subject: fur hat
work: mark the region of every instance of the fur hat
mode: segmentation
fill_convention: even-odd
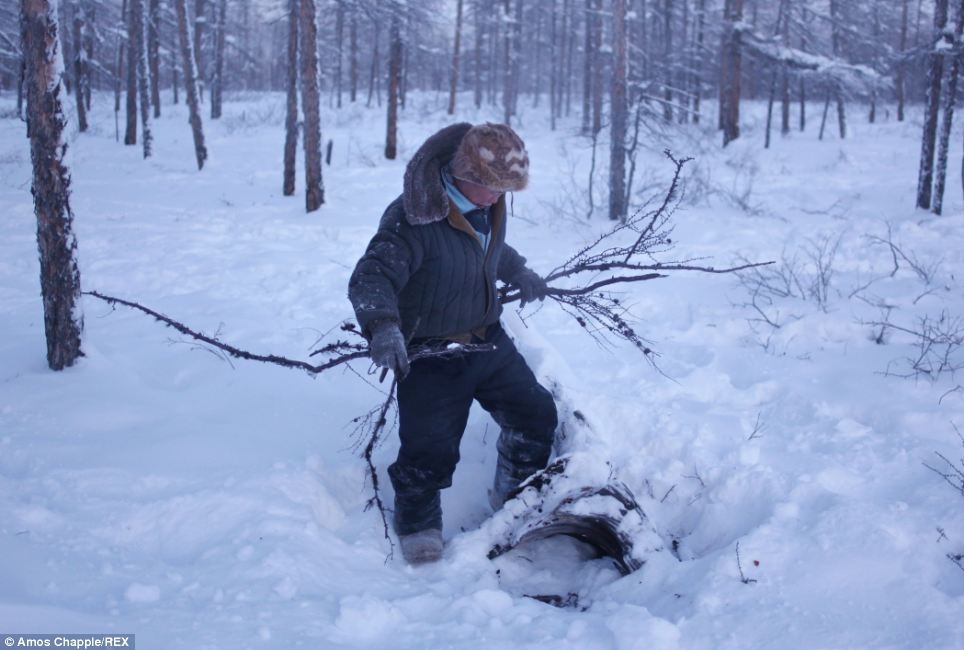
[[[505,192],[522,190],[527,186],[529,161],[523,140],[508,126],[503,124],[487,123],[471,127],[462,139],[451,162],[451,172],[454,177],[476,183],[496,191]]]

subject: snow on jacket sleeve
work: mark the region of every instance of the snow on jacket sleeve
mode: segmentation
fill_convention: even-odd
[[[370,336],[372,324],[385,319],[399,324],[398,296],[422,261],[421,248],[404,216],[400,199],[396,199],[387,209],[374,236],[356,266],[349,281],[349,298],[352,303],[356,317],[364,335]]]

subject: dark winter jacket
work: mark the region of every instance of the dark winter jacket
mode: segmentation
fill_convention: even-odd
[[[441,170],[451,159],[471,124],[461,123],[444,128],[426,141],[407,165],[403,194],[389,205],[382,218],[377,231],[349,280],[349,296],[361,329],[367,336],[373,323],[387,319],[399,323],[406,338],[444,337],[463,334],[498,321],[502,310],[496,287],[497,279],[510,284],[522,273],[532,273],[525,267],[525,259],[505,243],[506,223],[504,196],[489,211],[492,229],[488,248],[484,251],[474,229],[450,200],[441,181]]]

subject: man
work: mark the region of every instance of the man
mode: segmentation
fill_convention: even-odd
[[[495,509],[502,506],[508,492],[548,463],[557,422],[556,408],[550,393],[541,386],[498,322],[502,310],[496,285],[498,279],[519,290],[522,303],[546,297],[546,284],[505,241],[507,222],[505,192],[523,190],[528,182],[528,156],[522,139],[506,125],[458,123],[438,131],[421,146],[405,169],[403,194],[387,207],[376,233],[351,276],[348,293],[361,329],[370,342],[370,355],[375,365],[392,370],[398,380],[399,455],[388,471],[395,493],[394,525],[405,560],[413,564],[439,560],[443,549],[440,490],[449,487],[459,458],[459,446],[473,400],[477,400],[501,427],[496,475],[489,499]],[[421,346],[444,348],[454,343],[489,343],[491,350],[409,361],[407,350]]]

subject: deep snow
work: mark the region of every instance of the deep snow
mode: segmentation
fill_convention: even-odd
[[[664,190],[672,170],[659,150],[692,157],[669,258],[708,258],[706,264],[775,260],[808,287],[823,262],[825,299],[757,296],[732,275],[682,274],[632,287],[622,297],[659,356],[657,370],[626,345],[600,346],[552,303],[506,313],[505,321],[534,368],[588,418],[588,427],[569,427],[565,447],[580,454],[579,476],[592,483],[616,477],[633,490],[662,540],[678,540],[681,561],[662,551],[627,578],[574,542],[552,538],[493,561],[485,559],[494,525],[484,496],[494,467],[496,428],[480,410],[472,413],[454,486],[443,494],[447,548],[442,562],[415,569],[391,558],[377,514],[363,509],[370,493],[352,421],[384,398],[366,362],[311,378],[303,372],[224,358],[138,313],[85,297],[84,360],[62,373],[46,369],[27,139],[6,103],[0,121],[0,582],[0,632],[134,632],[140,648],[883,648],[964,648],[964,571],[947,557],[964,552],[964,498],[926,466],[964,457],[955,425],[964,426],[964,391],[953,374],[901,378],[918,351],[913,336],[891,329],[876,343],[880,320],[915,330],[921,317],[963,316],[964,222],[957,175],[951,178],[943,218],[913,209],[920,122],[865,124],[854,106],[849,140],[795,133],[762,150],[762,120],[750,110],[742,138],[721,152],[714,130],[691,127],[642,155],[636,205]],[[306,216],[302,196],[281,197],[282,96],[235,96],[220,122],[205,121],[210,159],[196,171],[184,106],[166,106],[155,127],[155,156],[117,144],[106,96],[93,110],[91,133],[71,136],[72,199],[83,288],[135,300],[244,349],[304,359],[350,312],[345,282],[387,203],[400,191],[404,163],[426,136],[448,122],[441,97],[413,95],[402,117],[399,161],[382,160],[383,112],[355,106],[323,117],[323,136],[334,140],[334,163],[325,167],[326,205]],[[524,106],[518,125],[533,160],[531,188],[514,196],[509,239],[537,271],[546,272],[609,226],[600,209],[586,222],[584,186],[591,156],[574,120],[551,132],[544,113]],[[579,607],[555,608],[526,595],[578,593]],[[398,446],[390,435],[374,457],[383,473]],[[458,119],[497,119],[498,113],[464,110]],[[951,159],[961,160],[958,128]]]

